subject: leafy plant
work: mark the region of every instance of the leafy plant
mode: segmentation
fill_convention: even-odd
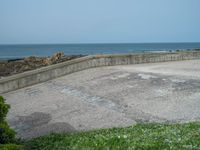
[[[5,103],[5,99],[1,96],[0,97],[0,123],[5,122],[5,119],[8,112],[10,108],[10,105]]]
[[[16,141],[15,137],[15,133],[16,134],[14,130],[10,128],[8,124],[5,122],[1,123],[0,124],[0,144],[13,143]]]
[[[10,128],[7,122],[6,121],[6,116],[10,108],[10,105],[5,103],[5,99],[1,96],[0,97],[0,144],[12,143],[15,142],[15,134],[16,134],[14,130]]]
[[[0,149],[3,150],[23,150],[23,146],[14,144],[2,144],[4,145],[0,145]]]

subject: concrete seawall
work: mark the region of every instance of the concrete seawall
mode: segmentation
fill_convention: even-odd
[[[105,66],[124,65],[132,64],[151,63],[159,62],[174,61],[187,60],[196,59],[200,59],[200,51],[188,51],[188,52],[166,53],[159,53],[137,54],[131,54],[109,55],[98,55],[88,56],[69,61],[49,66],[41,68],[36,70],[30,71],[0,79],[0,93],[4,93],[15,90],[32,85],[50,80],[55,78],[75,72],[87,69],[89,68]]]

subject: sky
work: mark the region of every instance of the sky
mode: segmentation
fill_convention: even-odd
[[[0,0],[0,44],[27,44],[58,43],[136,43],[169,42],[200,42],[200,0]]]

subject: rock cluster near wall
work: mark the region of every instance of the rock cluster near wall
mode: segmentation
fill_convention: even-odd
[[[46,66],[59,63],[81,57],[81,55],[69,56],[65,56],[63,52],[59,52],[49,57],[39,57],[33,56],[27,57],[23,59],[18,60],[14,60],[0,61],[0,78],[2,77],[9,76],[14,74],[21,73],[26,71],[33,70]]]

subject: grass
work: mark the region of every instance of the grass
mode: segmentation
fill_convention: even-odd
[[[53,134],[37,138],[26,142],[24,147],[28,150],[64,150],[68,149],[77,150],[85,149],[90,150],[107,150],[111,149],[115,150],[138,149],[150,150],[159,149],[171,149],[175,150],[177,149],[186,150],[190,149],[195,150],[200,150],[200,123],[173,124],[155,124],[149,123],[151,124],[140,124],[134,125],[130,127],[124,128],[120,128],[104,129],[86,132],[77,133],[69,134]]]

